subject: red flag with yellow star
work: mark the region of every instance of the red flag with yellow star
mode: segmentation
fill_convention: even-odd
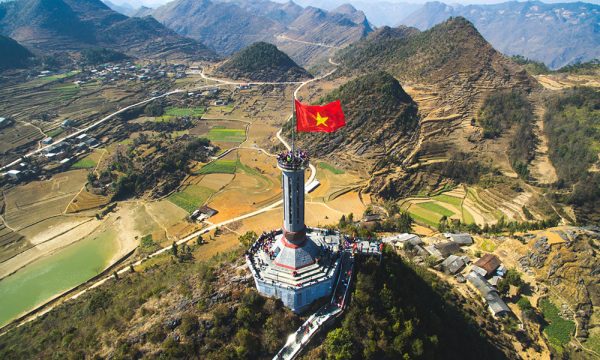
[[[307,105],[295,100],[296,114],[296,128],[298,132],[333,132],[346,125],[345,121],[345,117],[339,100],[334,101],[325,105]]]

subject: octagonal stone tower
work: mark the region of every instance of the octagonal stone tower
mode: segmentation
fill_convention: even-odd
[[[323,229],[313,229],[305,227],[304,218],[305,196],[304,173],[309,164],[308,154],[300,150],[284,152],[278,156],[278,166],[282,172],[283,206],[284,216],[282,229],[262,234],[247,253],[246,258],[259,292],[264,295],[280,298],[286,306],[296,312],[300,312],[317,299],[332,294],[340,263],[340,238],[339,233]]]

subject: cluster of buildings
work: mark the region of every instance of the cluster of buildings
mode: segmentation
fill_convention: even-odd
[[[72,165],[74,160],[87,153],[91,149],[95,148],[101,144],[96,138],[92,137],[85,133],[82,133],[75,137],[66,139],[54,145],[53,140],[50,136],[42,140],[42,144],[46,145],[40,153],[35,157],[35,161],[25,161],[21,162],[3,174],[4,178],[16,183],[39,176],[43,172],[51,172],[59,170],[64,170]]]
[[[471,235],[466,233],[459,234],[445,233],[442,238],[426,238],[425,240],[414,234],[398,234],[383,238],[383,242],[391,244],[398,248],[411,251],[417,254],[412,261],[426,263],[425,259],[431,261],[435,269],[454,277],[460,283],[466,283],[479,293],[493,315],[497,317],[510,313],[510,309],[502,299],[496,288],[499,281],[506,275],[507,269],[503,266],[498,257],[492,254],[485,254],[474,262],[463,250],[463,248],[473,245],[474,241]]]
[[[159,79],[167,77],[172,77],[178,79],[186,77],[186,72],[187,66],[183,64],[171,64],[151,63],[144,66],[137,65],[129,61],[124,62],[98,65],[86,69],[82,72],[75,84],[81,84],[92,81],[98,81],[105,83],[122,80],[133,81],[147,81]]]

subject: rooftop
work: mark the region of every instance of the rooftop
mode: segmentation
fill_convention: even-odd
[[[474,265],[486,271],[486,276],[489,275],[497,269],[501,264],[500,260],[495,255],[491,254],[485,254],[485,255],[475,262]]]
[[[447,241],[449,242],[446,242],[434,244],[435,247],[440,253],[444,258],[449,256],[450,255],[460,251],[460,246],[458,243],[451,241]]]
[[[254,277],[281,286],[297,289],[307,287],[330,278],[335,274],[335,270],[340,260],[339,253],[340,235],[327,230],[307,228],[307,239],[303,245],[295,246],[286,242],[281,230],[262,234],[252,246],[247,255],[251,268]]]
[[[469,245],[473,244],[473,239],[471,235],[467,233],[454,234],[450,233],[445,233],[444,236],[450,240],[451,240],[461,245]]]

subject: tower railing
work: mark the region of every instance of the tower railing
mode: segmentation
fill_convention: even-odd
[[[298,170],[307,168],[309,165],[309,157],[307,153],[301,150],[295,150],[293,151],[286,151],[281,153],[277,155],[277,159],[278,165],[282,170]]]

